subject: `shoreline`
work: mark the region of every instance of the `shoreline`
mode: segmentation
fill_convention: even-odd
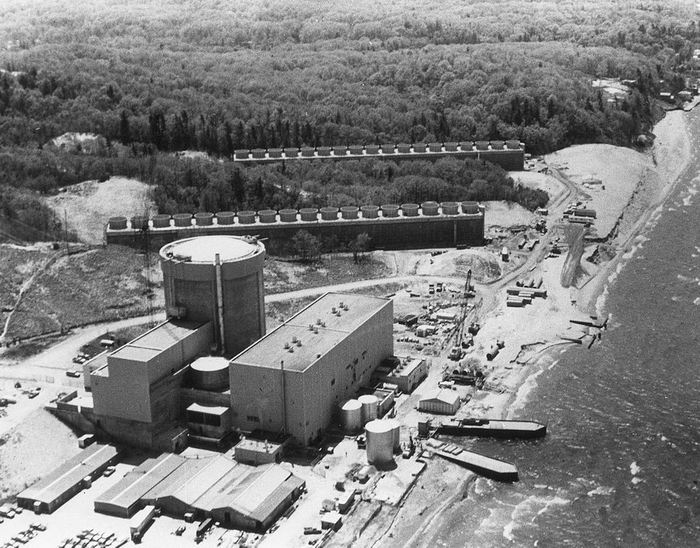
[[[690,153],[688,121],[684,112],[670,113],[653,128],[667,140],[682,140],[684,144],[680,163],[662,153],[670,145],[663,140],[645,154],[654,160],[657,175],[664,180],[655,197],[639,214],[626,234],[614,237],[610,243],[616,247],[615,256],[604,263],[577,288],[572,288],[575,299],[572,308],[582,314],[601,316],[605,313],[610,287],[619,273],[645,239],[645,233],[654,227],[663,208],[678,185],[690,162]],[[505,399],[501,395],[490,392],[472,400],[464,407],[478,415],[479,408],[486,410],[493,417],[514,418],[514,414],[525,407],[537,385],[537,377],[557,364],[561,355],[570,349],[572,344],[565,341],[550,341],[542,348],[534,350],[518,367],[504,371],[504,366],[497,367],[488,372],[497,376],[503,375],[509,385],[515,387]],[[479,477],[474,474],[463,470],[463,480],[447,492],[441,493],[448,498],[418,524],[403,528],[404,537],[400,535],[399,523],[409,505],[407,500],[392,518],[392,523],[379,538],[370,539],[373,546],[428,546],[434,537],[429,532],[440,528],[446,518],[440,513],[457,499],[464,496],[464,489]],[[485,321],[498,322],[499,308],[502,304],[502,298],[498,296],[486,314]],[[422,483],[430,479],[430,468],[437,468],[432,460],[428,468],[418,481]],[[660,152],[665,162],[658,164],[655,155]],[[629,209],[629,204],[620,213],[621,219]],[[647,181],[641,181],[645,184],[654,184]],[[675,127],[682,122],[681,128]]]

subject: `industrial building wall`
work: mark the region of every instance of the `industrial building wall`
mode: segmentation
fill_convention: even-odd
[[[233,356],[239,353],[265,334],[264,293],[264,289],[262,272],[259,270],[242,278],[230,280],[223,279],[224,308],[225,344],[226,355]]]
[[[258,429],[275,432],[283,430],[282,387],[281,369],[240,364],[232,361],[229,368],[230,378],[231,418],[232,426],[247,431]]]
[[[150,389],[143,363],[133,362],[126,360],[114,359],[108,367],[110,373],[106,376],[101,375],[99,371],[92,374],[91,379],[93,398],[93,406],[95,415],[108,416],[147,423],[151,421]]]

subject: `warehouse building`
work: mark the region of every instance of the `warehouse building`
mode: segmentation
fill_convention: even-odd
[[[405,393],[411,393],[428,375],[428,363],[425,359],[419,358],[406,357],[400,360],[398,364],[384,376],[384,381],[396,385],[398,389]]]
[[[419,410],[425,412],[439,414],[454,415],[459,409],[461,402],[459,395],[456,390],[442,389],[435,389],[424,396],[419,402]]]
[[[129,518],[145,505],[152,505],[173,516],[182,517],[190,513],[199,520],[211,517],[225,526],[255,531],[264,531],[300,496],[306,483],[281,466],[274,464],[256,467],[240,464],[224,456],[198,459],[189,459],[169,454],[155,459],[149,459],[96,499],[94,507],[96,511]]]
[[[231,360],[229,370],[232,419],[233,427],[246,431],[262,430],[289,434],[300,444],[312,443],[331,422],[341,403],[358,392],[360,387],[368,384],[373,371],[382,361],[393,353],[393,302],[389,299],[357,295],[345,295],[330,293],[321,297]]]
[[[119,451],[111,445],[93,444],[86,448],[30,487],[21,492],[17,497],[17,502],[20,506],[31,509],[38,513],[51,513],[88,485],[88,482],[101,474],[109,466],[118,461]]]

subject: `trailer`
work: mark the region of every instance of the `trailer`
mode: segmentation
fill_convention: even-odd
[[[141,540],[146,529],[150,526],[154,519],[156,514],[156,510],[155,506],[146,506],[132,517],[129,523],[130,535],[131,540],[135,543],[139,543]]]

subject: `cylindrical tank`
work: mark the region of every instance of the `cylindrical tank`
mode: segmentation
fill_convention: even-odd
[[[442,150],[442,143],[437,143],[433,142],[435,143],[429,143],[428,146],[430,152],[441,152]]]
[[[368,395],[363,395],[358,398],[358,400],[362,406],[362,423],[364,424],[377,418],[378,405],[379,403],[378,398],[375,396],[370,394]]]
[[[229,381],[228,360],[223,357],[208,356],[196,359],[190,366],[190,378],[193,388],[210,391],[225,390],[229,387]]]
[[[268,149],[268,156],[271,158],[281,158],[282,154],[282,149],[278,148],[270,148],[272,149]]]
[[[338,215],[338,207],[322,207],[321,210],[321,216],[322,220],[336,220]]]
[[[340,208],[341,212],[342,219],[358,219],[358,214],[359,208],[355,206],[344,206]]]
[[[254,224],[255,220],[256,212],[248,210],[243,211],[238,211],[237,215],[239,224]]]
[[[413,148],[414,152],[421,153],[426,152],[426,144],[424,143],[414,143]]]
[[[410,203],[406,203],[401,205],[402,212],[404,217],[413,217],[418,216],[419,208],[418,204]]]
[[[387,144],[382,144],[381,146],[381,150],[383,154],[394,154],[395,152],[395,146],[392,142]]]
[[[152,217],[152,222],[153,228],[161,228],[170,227],[170,222],[171,216],[166,214],[159,214]]]
[[[297,209],[283,209],[279,211],[280,217],[281,222],[297,222]]]
[[[451,152],[457,151],[459,143],[455,142],[447,142],[443,145],[445,146],[445,150]]]
[[[295,148],[285,148],[284,151],[286,157],[289,158],[297,158],[299,153],[299,149]]]
[[[398,153],[410,153],[411,151],[411,145],[409,144],[403,143],[399,143],[396,148],[397,148]]]
[[[249,155],[249,150],[247,149],[238,149],[234,151],[234,155],[235,159],[248,159]]]
[[[327,146],[320,146],[322,147],[317,147],[317,155],[326,157],[330,156],[330,155],[332,148]]]
[[[348,147],[351,155],[362,155],[363,153],[363,146],[361,145],[351,145]]]
[[[110,217],[108,223],[108,228],[111,230],[123,230],[127,228],[127,218],[123,216]]]
[[[372,205],[367,205],[365,206],[361,206],[362,216],[364,218],[378,218],[379,207]]]
[[[393,443],[393,448],[395,452],[399,450],[401,446],[400,429],[400,423],[394,419],[390,419],[387,421],[392,423]]]
[[[378,154],[379,150],[379,145],[366,145],[365,150],[367,155],[368,154],[374,155]]]
[[[365,433],[367,445],[367,459],[369,463],[378,466],[387,465],[393,463],[394,443],[394,421],[388,420],[375,420],[368,422],[365,426]]]
[[[422,202],[421,206],[422,214],[429,216],[434,216],[438,215],[439,203],[432,201]]]
[[[261,148],[256,148],[251,151],[253,158],[258,159],[260,159],[265,158],[266,150]]]
[[[213,220],[214,214],[207,212],[200,212],[195,214],[195,224],[198,226],[209,226],[213,224]]]
[[[275,210],[259,210],[258,213],[259,221],[262,223],[275,223],[277,219],[276,217],[277,213]]]
[[[224,211],[216,213],[217,223],[219,225],[230,225],[234,224],[235,220],[235,213],[231,211]]]
[[[362,415],[361,411],[362,405],[357,399],[351,399],[346,401],[341,408],[341,423],[343,430],[347,433],[353,433],[359,431],[362,427]]]
[[[383,204],[381,207],[383,217],[399,217],[399,205],[395,204]]]
[[[216,235],[183,239],[167,244],[161,248],[160,253],[166,309],[184,308],[186,320],[201,322],[209,321],[213,323],[216,340],[223,343],[224,356],[235,355],[265,334],[265,317],[263,275],[265,247],[255,239],[225,235]],[[216,264],[217,254],[221,264]]]
[[[188,227],[192,225],[192,215],[187,213],[178,213],[173,215],[174,225],[177,227]]]
[[[478,203],[474,201],[463,201],[461,204],[463,214],[475,214],[479,213]]]
[[[132,217],[130,221],[132,229],[139,230],[143,230],[148,228],[148,224],[149,220],[146,216],[137,215]]]
[[[312,147],[302,147],[301,150],[301,156],[304,157],[313,157],[315,154],[315,149]]]
[[[459,212],[459,203],[455,202],[442,202],[441,205],[443,215],[457,215]]]
[[[318,221],[318,208],[303,208],[299,210],[302,221]]]

